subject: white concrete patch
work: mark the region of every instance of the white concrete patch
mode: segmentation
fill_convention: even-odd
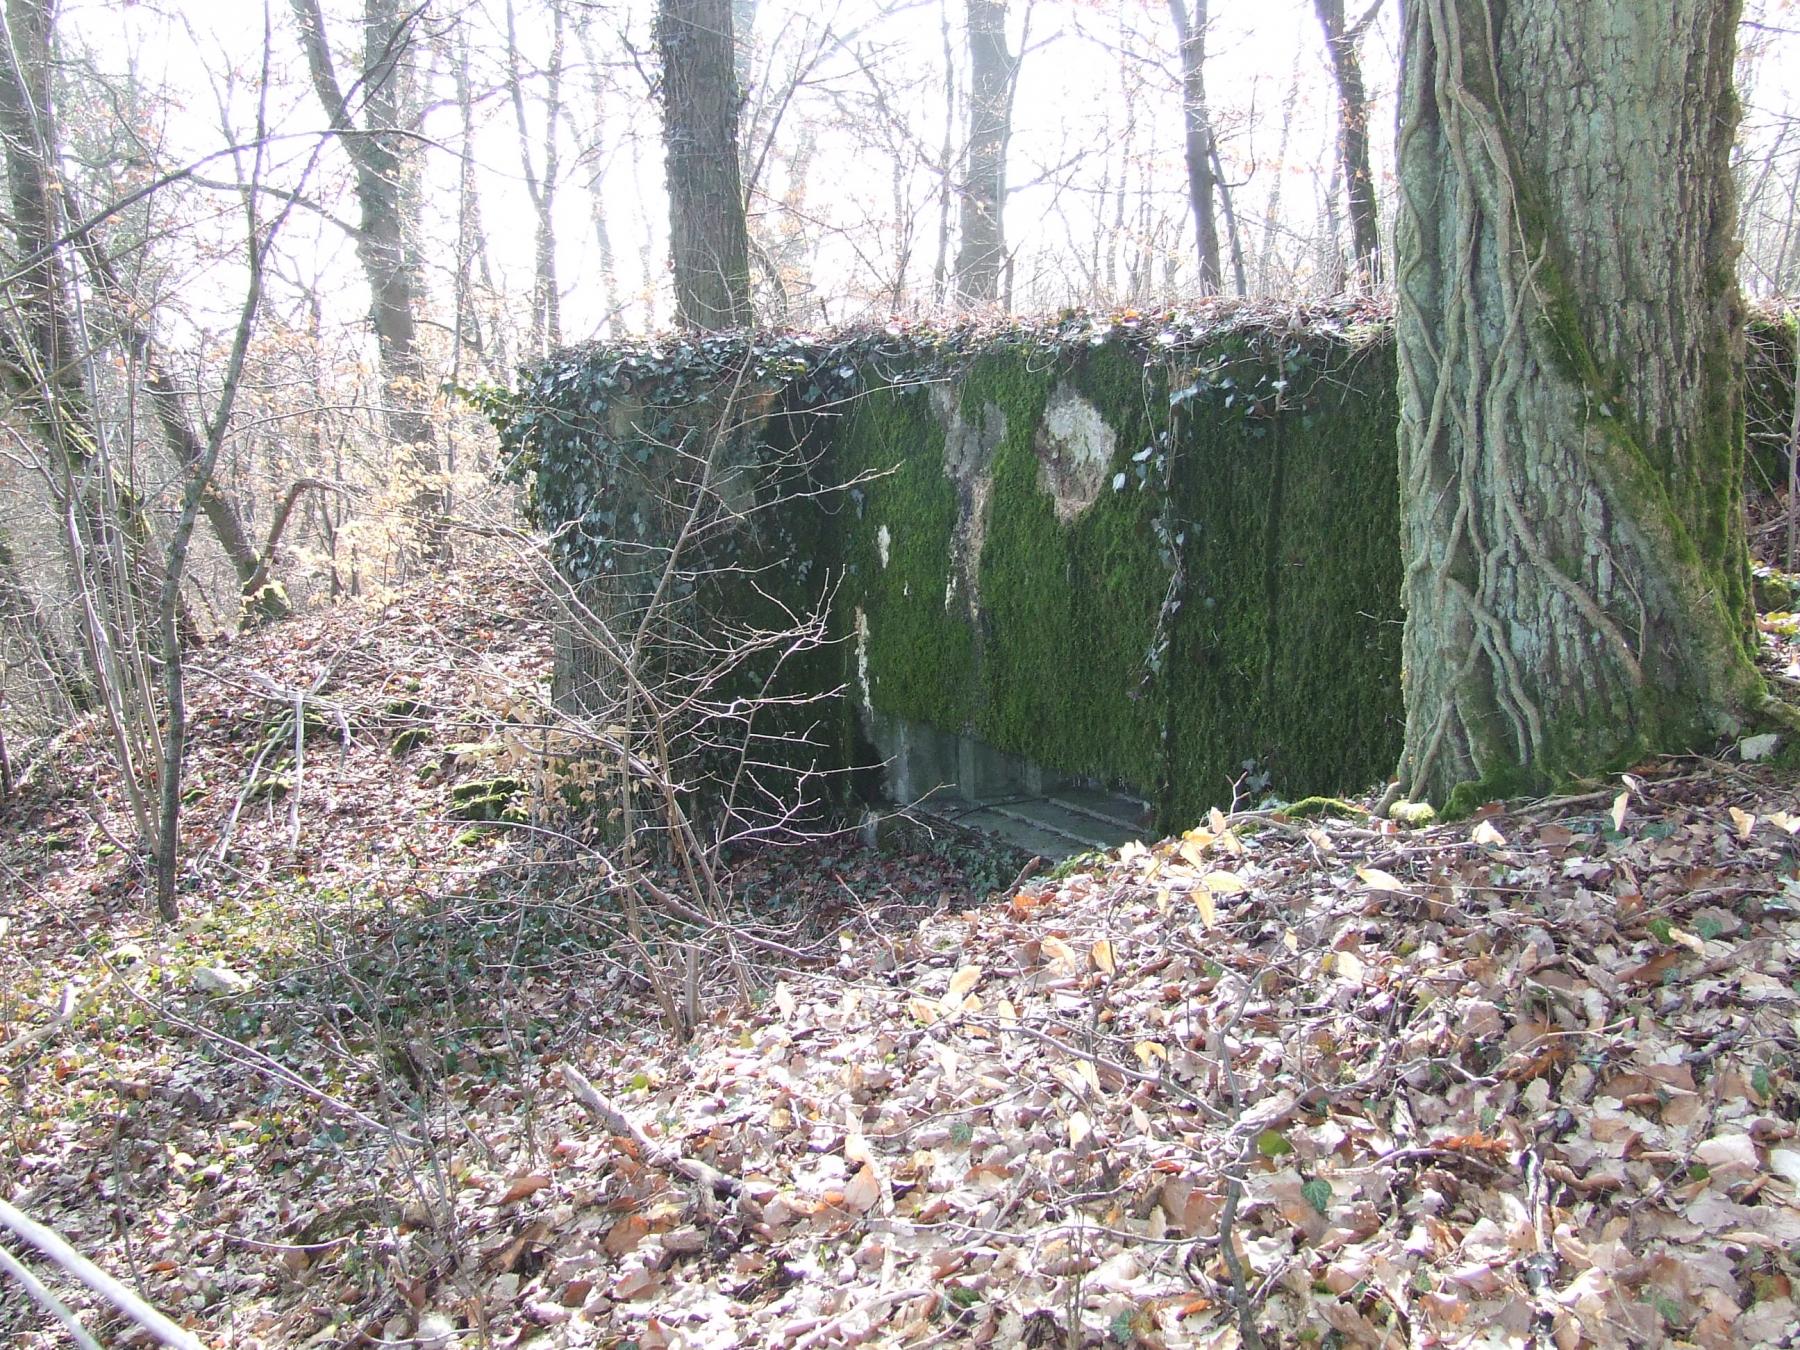
[[[880,566],[885,570],[889,563],[892,537],[888,525],[884,524],[879,527],[876,538],[877,549]]]
[[[870,679],[868,650],[869,640],[869,626],[866,614],[862,608],[856,607],[854,618],[856,640],[856,657],[858,678],[865,711],[873,712],[872,692]]]
[[[948,385],[935,385],[930,394],[932,406],[945,428],[944,462],[947,476],[957,486],[958,516],[953,535],[949,579],[966,593],[971,613],[980,613],[979,564],[984,545],[993,453],[1007,435],[1007,418],[998,406],[989,402],[980,407],[978,423],[964,417],[958,396]]]
[[[1060,381],[1050,395],[1034,444],[1039,461],[1039,486],[1053,498],[1058,521],[1067,525],[1098,499],[1117,446],[1116,436],[1096,407],[1067,384]]]

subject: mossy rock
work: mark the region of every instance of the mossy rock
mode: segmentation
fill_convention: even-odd
[[[1339,798],[1327,796],[1310,796],[1279,807],[1276,814],[1290,820],[1297,820],[1322,817],[1347,820],[1366,818],[1369,813],[1365,810]]]
[[[525,820],[525,813],[521,800],[525,794],[526,786],[523,780],[508,775],[466,781],[451,786],[448,815],[453,819],[488,822]]]
[[[258,741],[258,747],[275,748],[293,743],[295,726],[293,709],[290,705],[263,722],[263,729]],[[305,706],[303,716],[303,739],[310,742],[321,737],[340,743],[345,739],[345,725],[336,718],[328,718],[310,706]]]
[[[246,793],[246,801],[270,801],[282,799],[293,789],[295,782],[293,758],[284,756],[271,763],[266,763]]]
[[[1758,565],[1753,568],[1753,586],[1756,608],[1759,613],[1792,612],[1800,609],[1800,574],[1786,573],[1767,565]]]
[[[396,734],[390,744],[390,751],[395,758],[403,758],[429,738],[430,730],[424,727],[411,727]]]
[[[292,603],[284,587],[277,581],[269,581],[254,591],[244,594],[240,601],[239,628],[253,629],[284,619],[292,613]]]

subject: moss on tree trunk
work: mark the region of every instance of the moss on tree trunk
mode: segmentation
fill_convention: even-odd
[[[1763,700],[1754,666],[1743,512],[1742,315],[1732,268],[1734,216],[1728,158],[1736,111],[1731,85],[1737,5],[1731,0],[1678,0],[1662,5],[1422,0],[1409,9],[1403,74],[1398,281],[1407,725],[1401,776],[1410,795],[1458,806],[1622,765],[1647,751],[1683,749],[1733,728]]]

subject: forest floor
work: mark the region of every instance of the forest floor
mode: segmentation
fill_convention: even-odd
[[[842,839],[740,857],[730,880],[742,922],[767,940],[697,967],[707,1017],[686,1045],[665,1036],[596,869],[551,830],[457,819],[457,783],[531,776],[530,733],[546,695],[549,639],[539,598],[518,578],[470,569],[378,604],[350,604],[195,653],[182,922],[163,927],[147,902],[118,785],[95,727],[66,738],[0,818],[0,1193],[214,1346],[384,1345],[909,1346],[1800,1345],[1800,810],[1793,771],[1722,756],[1651,762],[1576,795],[1407,832],[1353,805],[1332,815],[1246,810],[1016,883],[1017,860],[951,840],[882,852]],[[68,1343],[1,1274],[0,1339],[26,1347]],[[45,1263],[34,1266],[108,1344],[136,1334]],[[1774,672],[1800,679],[1791,621],[1765,622]]]

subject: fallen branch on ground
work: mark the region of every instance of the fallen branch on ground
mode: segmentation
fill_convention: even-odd
[[[0,1199],[0,1223],[65,1272],[111,1303],[124,1315],[165,1344],[180,1350],[204,1350],[201,1340],[146,1303],[141,1298],[76,1251],[55,1232],[25,1215],[5,1201]]]
[[[23,1286],[30,1297],[67,1329],[72,1339],[84,1350],[100,1350],[100,1346],[87,1331],[77,1315],[51,1293],[47,1287],[4,1246],[0,1246],[0,1271],[11,1275]]]
[[[562,1069],[563,1079],[582,1106],[616,1136],[629,1140],[647,1162],[665,1171],[672,1171],[710,1187],[715,1194],[737,1197],[745,1190],[741,1179],[723,1172],[702,1161],[681,1155],[673,1149],[655,1142],[604,1096],[574,1067],[565,1064]]]
[[[53,1035],[72,1020],[76,1006],[76,992],[73,983],[65,984],[55,1014],[49,1022],[26,1030],[17,1035],[0,1048],[0,1059],[8,1058],[16,1052],[28,1048]]]

